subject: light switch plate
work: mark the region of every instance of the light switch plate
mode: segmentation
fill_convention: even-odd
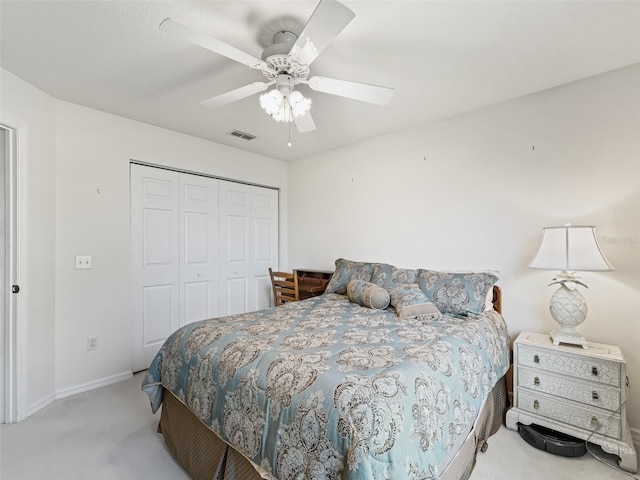
[[[90,256],[76,256],[75,259],[75,269],[91,269],[92,267],[92,257]]]

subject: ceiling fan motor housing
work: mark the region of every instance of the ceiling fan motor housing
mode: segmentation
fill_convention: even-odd
[[[287,31],[279,31],[274,36],[274,44],[267,46],[263,51],[261,59],[266,63],[267,68],[262,70],[263,74],[271,80],[278,78],[281,74],[285,73],[292,77],[294,84],[301,80],[308,79],[310,72],[308,65],[302,65],[295,62],[290,58],[289,54],[298,37],[294,33]]]

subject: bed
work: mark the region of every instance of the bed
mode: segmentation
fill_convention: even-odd
[[[478,451],[502,423],[506,402],[504,378],[510,361],[508,332],[500,311],[501,298],[495,274],[483,272],[442,272],[401,269],[388,265],[340,260],[324,295],[262,311],[196,322],[179,329],[165,342],[145,376],[142,389],[149,395],[154,413],[162,406],[159,428],[171,453],[194,479],[393,479],[468,479]]]

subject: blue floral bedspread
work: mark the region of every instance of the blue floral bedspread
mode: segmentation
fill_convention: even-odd
[[[267,310],[192,323],[175,332],[165,343],[154,360],[143,383],[155,413],[161,404],[163,385],[192,410],[217,435],[277,479],[422,479],[438,477],[466,438],[494,384],[506,373],[509,363],[509,339],[503,318],[492,310],[479,319],[444,317],[438,321],[399,319],[393,309],[374,310],[357,305],[341,294],[325,295]]]

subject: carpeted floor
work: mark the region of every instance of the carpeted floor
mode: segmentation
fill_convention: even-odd
[[[161,435],[156,432],[159,415],[152,415],[147,397],[140,389],[143,374],[139,374],[130,380],[59,401],[18,424],[0,426],[0,480],[180,480],[189,478],[174,461],[166,449]],[[471,480],[510,480],[519,478],[547,480],[583,480],[624,479],[628,477],[600,463],[591,457],[569,458],[557,457],[530,447],[517,434],[503,427],[490,441],[487,453],[480,453]]]

